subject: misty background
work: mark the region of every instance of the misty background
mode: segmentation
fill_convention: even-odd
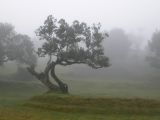
[[[160,83],[159,79],[160,77],[160,70],[153,67],[145,60],[149,53],[148,41],[150,41],[154,32],[160,28],[160,16],[159,18],[160,10],[160,0],[93,0],[66,0],[68,1],[60,0],[23,0],[16,0],[12,1],[8,0],[3,1],[1,0],[0,3],[0,23],[10,23],[15,26],[15,30],[19,33],[25,34],[29,35],[32,39],[36,48],[41,44],[36,36],[34,31],[41,25],[42,25],[45,19],[49,14],[53,14],[58,19],[62,18],[66,19],[67,22],[71,23],[75,20],[83,21],[90,25],[94,23],[101,23],[102,29],[108,33],[109,37],[104,40],[103,44],[105,52],[105,55],[109,57],[111,66],[103,69],[95,70],[84,65],[76,65],[64,67],[58,66],[57,72],[62,79],[75,80],[80,80],[103,81],[107,80],[112,81],[122,80],[123,81],[134,81],[136,84],[136,81],[143,81],[143,86],[146,82],[148,88],[150,86],[159,87]],[[27,71],[24,67],[15,62],[10,62],[0,68],[0,79],[6,78],[10,80],[21,80],[21,79],[25,80],[34,79]],[[38,68],[41,72],[41,68],[45,63],[45,58],[38,61],[43,65]]]

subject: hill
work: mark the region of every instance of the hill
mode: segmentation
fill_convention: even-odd
[[[70,95],[66,95],[55,93],[47,93],[42,95],[33,97],[29,100],[25,102],[15,106],[5,107],[6,108],[0,107],[0,120],[11,120],[9,119],[16,120],[109,120],[156,120],[160,119],[160,101],[156,100],[138,99],[132,99],[110,98],[95,98],[78,96]]]

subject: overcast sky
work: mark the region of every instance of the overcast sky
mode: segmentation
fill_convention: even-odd
[[[14,25],[17,32],[30,35],[32,37],[34,36],[34,32],[36,28],[42,24],[48,15],[53,14],[57,18],[63,18],[70,22],[76,19],[82,21],[89,23],[89,24],[101,22],[103,29],[108,30],[116,27],[120,27],[129,32],[133,32],[142,34],[146,34],[147,36],[151,35],[153,31],[160,28],[160,0],[0,0],[0,22],[8,22]]]

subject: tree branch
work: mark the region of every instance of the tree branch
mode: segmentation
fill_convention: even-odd
[[[27,70],[34,76],[40,80],[40,79],[44,79],[45,76],[44,73],[40,73],[36,72],[34,67],[30,66],[31,67],[27,67]]]
[[[58,61],[57,64],[65,66],[75,64],[85,64],[87,62],[78,61],[74,61],[72,62],[65,60],[61,61]]]
[[[56,91],[60,90],[59,86],[56,85],[51,82],[49,78],[49,74],[50,68],[49,71],[47,71],[48,69],[45,71],[49,73],[40,72],[42,73],[40,73],[36,72],[34,67],[30,66],[32,67],[28,67],[27,70],[34,76],[44,84],[49,90],[53,90]]]

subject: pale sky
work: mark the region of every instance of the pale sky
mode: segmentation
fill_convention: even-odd
[[[0,0],[0,22],[6,22],[10,23],[14,25],[17,32],[21,33],[26,34],[32,37],[35,35],[34,31],[41,25],[42,25],[47,16],[51,14],[58,18],[58,19],[63,18],[67,20],[65,21],[72,22],[73,20],[77,20],[91,24],[100,22],[105,30],[109,30],[118,27],[123,29],[129,32],[132,32],[149,36],[157,29],[160,29],[160,0]]]

